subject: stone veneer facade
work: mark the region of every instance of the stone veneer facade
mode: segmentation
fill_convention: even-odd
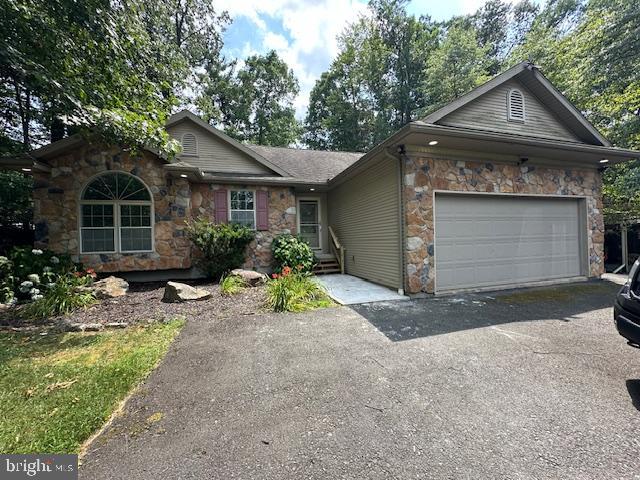
[[[411,154],[404,157],[403,190],[406,241],[405,268],[407,292],[414,294],[422,292],[433,293],[435,286],[433,192],[440,190],[456,191],[585,196],[588,221],[589,276],[598,277],[604,272],[604,225],[602,213],[601,176],[597,170],[585,168],[564,169],[557,167],[549,167],[468,161],[460,161],[430,158],[427,154]]]
[[[296,232],[296,204],[293,190],[286,187],[235,186],[191,183],[186,179],[169,177],[163,168],[164,162],[152,153],[145,151],[134,157],[127,152],[115,147],[100,147],[87,145],[48,161],[51,166],[51,173],[34,172],[34,222],[36,227],[35,246],[71,255],[73,259],[102,272],[119,272],[153,270],[183,269],[192,267],[192,257],[198,255],[185,235],[185,222],[192,216],[205,216],[213,219],[215,208],[212,192],[220,188],[242,188],[267,190],[269,194],[269,210],[270,230],[256,232],[256,240],[249,246],[244,267],[267,271],[271,268],[271,242],[274,236],[280,233]],[[155,220],[154,227],[154,251],[147,253],[80,254],[78,216],[81,191],[93,176],[108,171],[124,171],[139,177],[149,188],[152,194]]]
[[[257,231],[255,240],[248,246],[246,260],[242,268],[253,269],[264,272],[271,271],[272,256],[271,251],[271,244],[274,237],[280,234],[289,233],[295,234],[297,230],[296,209],[296,198],[292,188],[276,186],[227,185],[209,184],[192,184],[192,213],[193,217],[204,216],[215,222],[214,214],[215,208],[214,191],[223,188],[227,190],[239,189],[258,190],[268,191],[269,231]]]
[[[48,248],[59,253],[70,254],[73,259],[99,271],[109,272],[187,268],[191,266],[191,243],[185,236],[184,227],[190,204],[191,192],[187,179],[167,177],[163,168],[163,161],[151,153],[144,151],[134,157],[129,153],[117,147],[101,147],[87,145],[48,161],[52,168],[50,173],[35,173],[34,178],[34,203],[35,243],[38,248]],[[152,192],[155,219],[154,228],[154,252],[138,253],[80,254],[78,217],[81,192],[90,179],[96,175],[108,171],[124,171],[139,177]]]

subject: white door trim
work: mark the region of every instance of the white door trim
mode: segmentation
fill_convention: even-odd
[[[296,224],[298,235],[300,234],[300,229],[301,225],[300,220],[300,202],[307,202],[312,201],[316,202],[317,207],[318,227],[318,248],[311,248],[318,253],[323,251],[322,215],[321,196],[303,196],[301,197],[297,197],[296,202],[296,209],[297,213],[296,218]]]

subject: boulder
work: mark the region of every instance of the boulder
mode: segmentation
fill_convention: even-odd
[[[230,275],[235,276],[242,278],[244,282],[247,286],[253,287],[265,284],[267,280],[267,276],[262,273],[250,270],[239,269],[235,269],[231,271]]]
[[[206,290],[197,288],[184,284],[171,281],[167,283],[162,301],[169,303],[174,303],[195,300],[204,300],[211,297],[212,293]]]
[[[124,279],[113,276],[110,276],[96,282],[91,286],[97,299],[105,299],[117,297],[125,295],[128,291],[129,285]]]

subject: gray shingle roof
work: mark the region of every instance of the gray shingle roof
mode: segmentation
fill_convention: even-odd
[[[364,153],[346,152],[324,151],[289,148],[262,146],[250,144],[244,144],[249,148],[298,179],[315,182],[320,181],[324,182],[334,177],[351,165],[364,155]]]

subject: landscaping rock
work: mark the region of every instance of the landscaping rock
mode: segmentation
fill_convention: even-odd
[[[102,324],[96,323],[70,323],[66,322],[60,325],[63,331],[79,332],[90,331],[99,331],[104,328]]]
[[[212,297],[212,293],[206,290],[196,288],[185,284],[169,281],[166,285],[162,302],[173,303],[194,300],[204,300]]]
[[[92,287],[96,298],[101,299],[105,299],[117,297],[125,295],[129,288],[129,284],[124,279],[113,276],[110,276],[102,280],[95,282]]]
[[[129,325],[128,324],[127,322],[109,322],[105,324],[106,329],[107,328],[125,328]]]
[[[251,270],[237,269],[233,269],[230,274],[241,278],[247,286],[254,287],[266,284],[267,277],[265,274]]]

